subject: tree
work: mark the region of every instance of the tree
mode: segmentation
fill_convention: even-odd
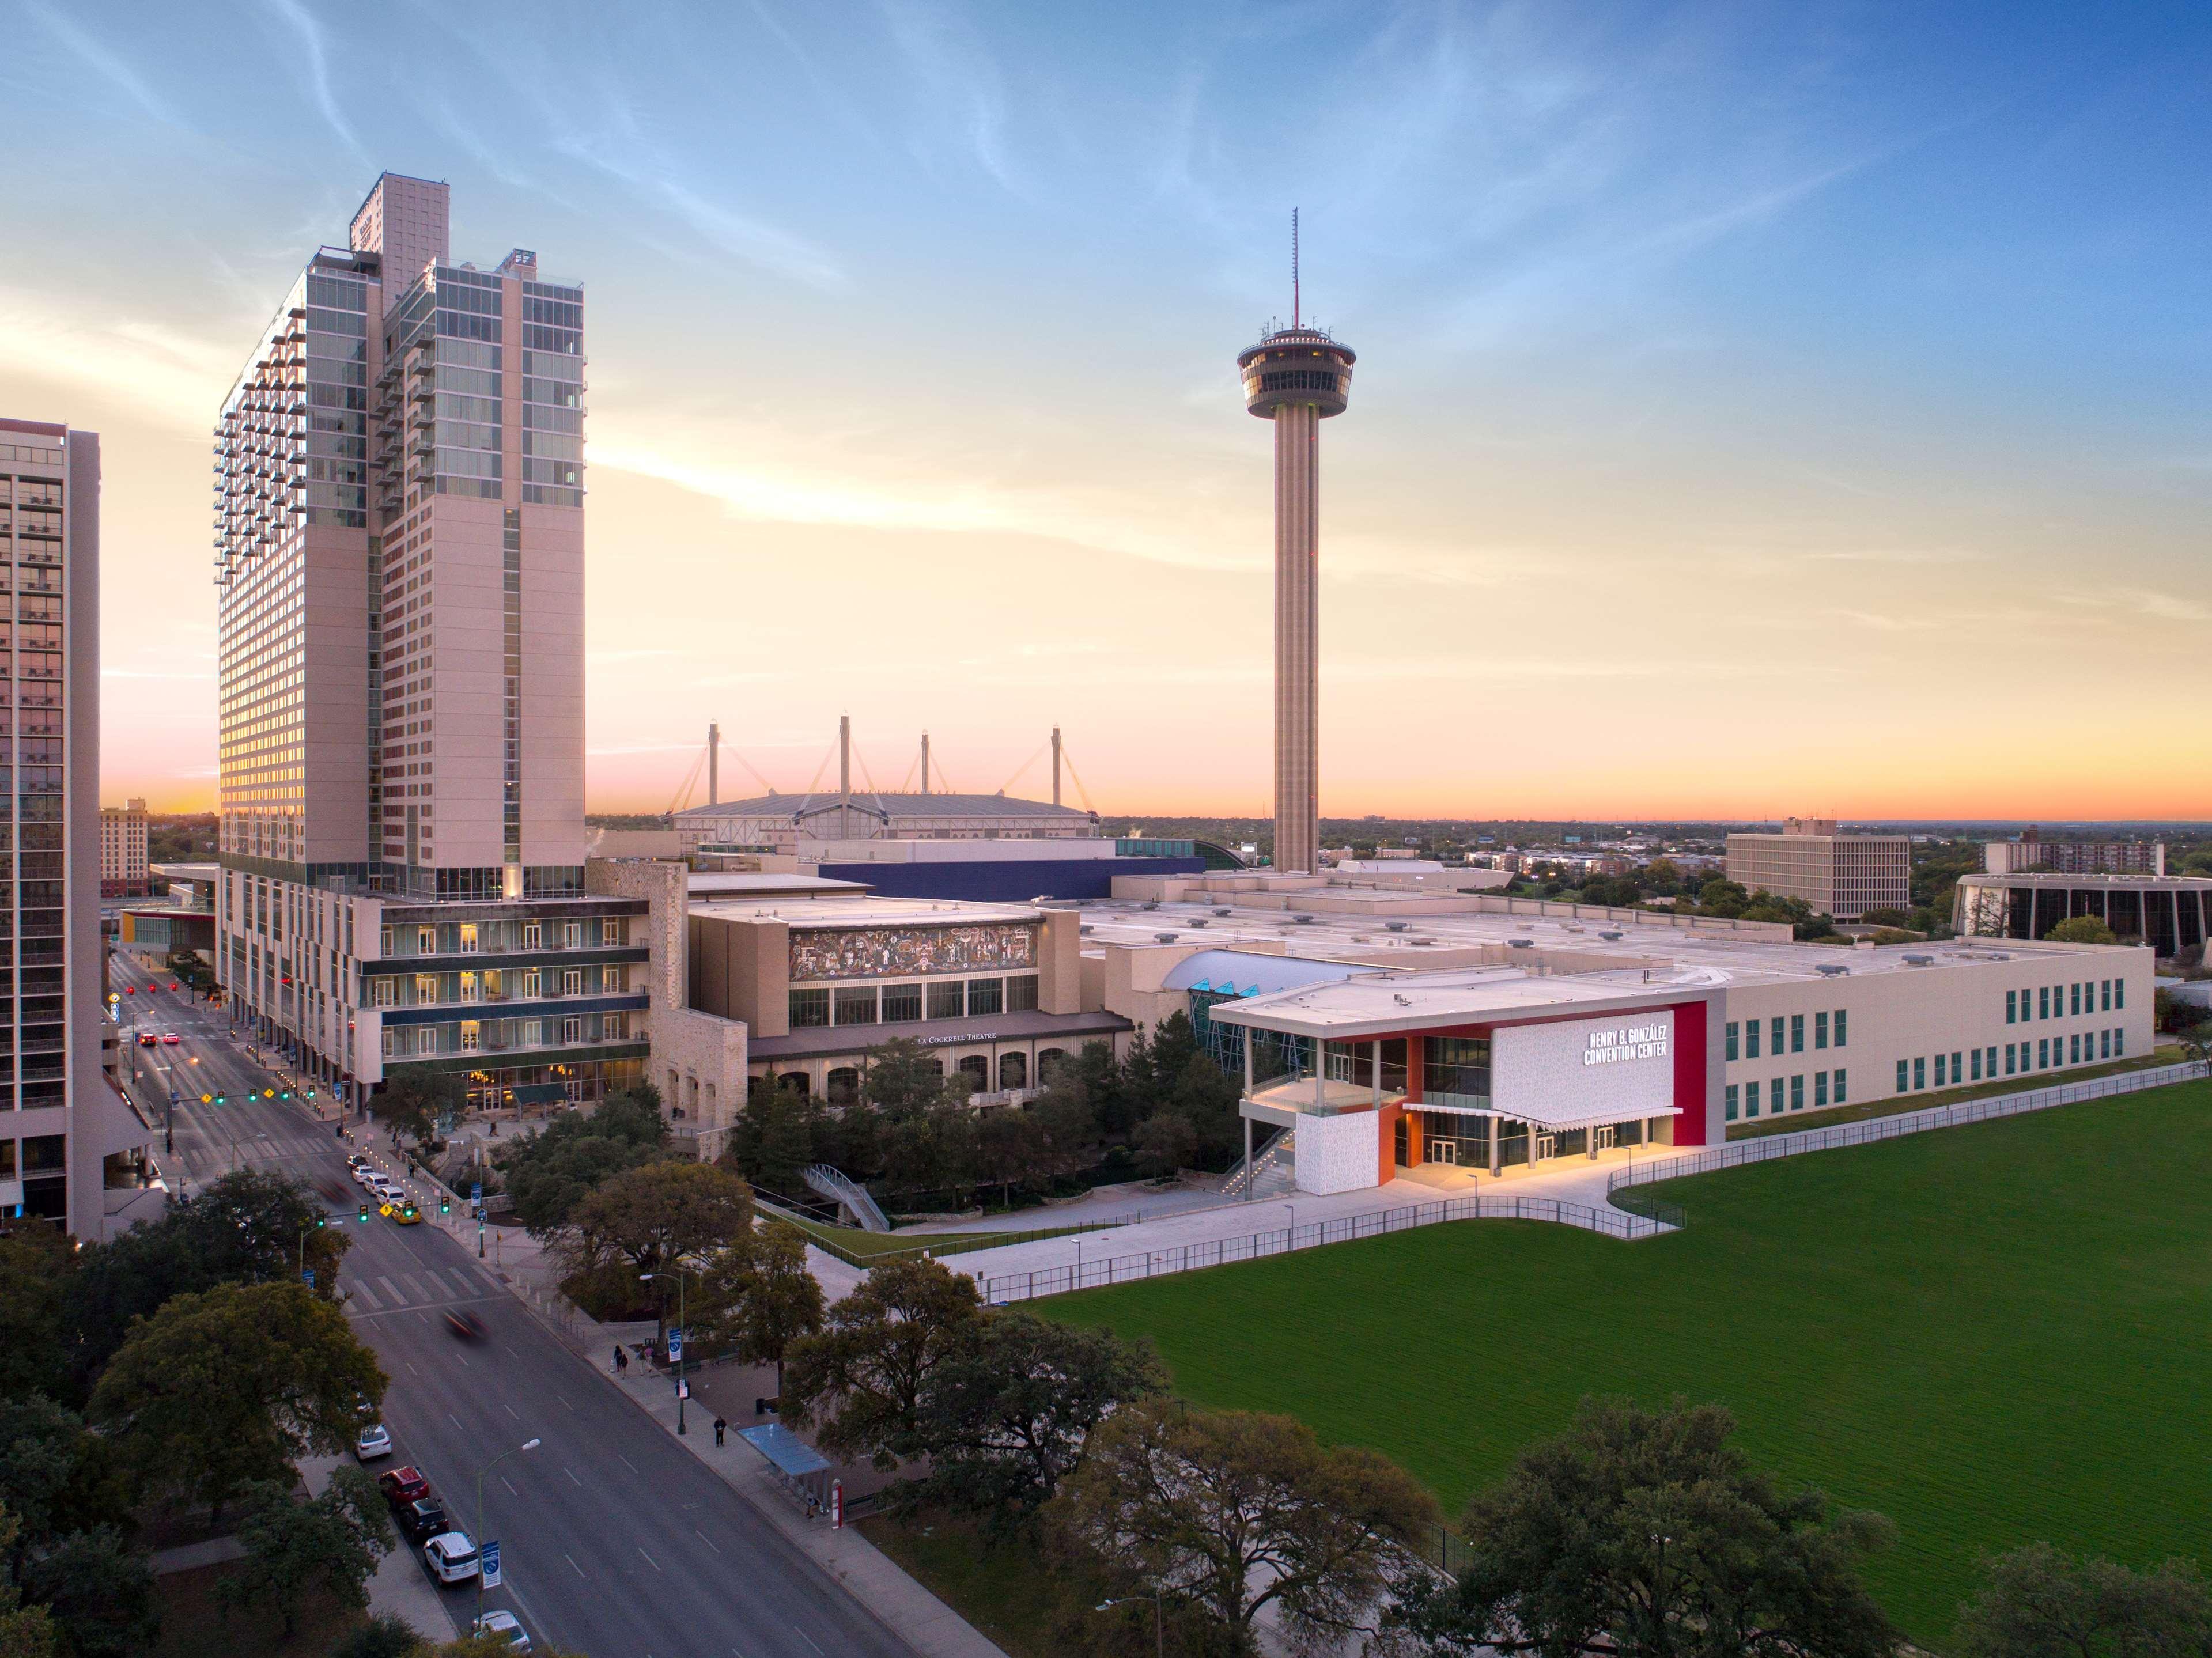
[[[1410,1476],[1371,1448],[1323,1447],[1310,1429],[1286,1416],[1192,1411],[1169,1399],[1145,1399],[1121,1406],[1090,1434],[1081,1464],[1066,1479],[1046,1515],[1053,1543],[1065,1555],[1090,1563],[1115,1582],[1188,1600],[1206,1610],[1239,1653],[1257,1651],[1255,1619],[1272,1603],[1294,1640],[1316,1646],[1370,1626],[1374,1610],[1411,1564],[1401,1549],[1436,1523],[1436,1503]]]
[[[567,1226],[586,1194],[610,1177],[666,1157],[667,1127],[660,1114],[658,1092],[646,1084],[612,1094],[592,1114],[570,1113],[556,1118],[537,1133],[510,1144],[497,1161],[519,1220],[541,1242],[551,1239]]]
[[[1004,1311],[970,1320],[958,1345],[926,1381],[917,1416],[919,1439],[933,1466],[915,1495],[982,1515],[995,1528],[1031,1523],[1079,1460],[1087,1436],[1110,1412],[1131,1400],[1160,1394],[1168,1384],[1164,1370],[1149,1346],[1125,1341],[1109,1330],[1066,1326],[1020,1311]]]
[[[310,1589],[320,1586],[343,1606],[357,1608],[368,1605],[367,1583],[392,1542],[383,1500],[372,1477],[360,1468],[341,1466],[321,1496],[301,1503],[284,1485],[261,1483],[253,1487],[238,1533],[247,1553],[238,1570],[216,1586],[216,1593],[226,1606],[273,1606],[281,1616],[285,1639],[294,1634],[301,1601]]]
[[[1826,1498],[1815,1490],[1785,1496],[1729,1443],[1735,1423],[1723,1408],[1678,1402],[1655,1412],[1623,1400],[1584,1400],[1567,1434],[1524,1453],[1504,1482],[1474,1498],[1462,1527],[1474,1561],[1450,1588],[1427,1586],[1402,1601],[1398,1616],[1438,1654],[1604,1655],[1624,1658],[1892,1658],[1901,1637],[1856,1576],[1859,1557],[1887,1538],[1888,1522],[1868,1513],[1830,1516]]]
[[[159,1634],[160,1619],[151,1562],[145,1553],[127,1548],[120,1528],[103,1524],[88,1531],[72,1532],[33,1556],[21,1573],[24,1597],[46,1607],[72,1658],[124,1658],[151,1649]]]
[[[2043,1542],[1986,1560],[1980,1592],[1960,1610],[1956,1649],[1959,1658],[2166,1658],[2212,1652],[2212,1595],[2193,1564],[2175,1560],[2141,1574],[2107,1560],[2075,1558]]]
[[[1097,1163],[1100,1149],[1100,1133],[1097,1114],[1086,1088],[1073,1066],[1054,1067],[1044,1078],[1044,1089],[1028,1110],[1040,1126],[1046,1148],[1044,1169],[1051,1176],[1070,1176]]]
[[[418,1150],[427,1147],[434,1137],[439,1119],[457,1117],[467,1108],[467,1088],[462,1078],[454,1073],[407,1067],[392,1075],[370,1101],[371,1112],[396,1133],[416,1141]]]
[[[1068,1068],[1092,1108],[1101,1133],[1110,1139],[1126,1139],[1143,1114],[1127,1084],[1127,1075],[1115,1056],[1110,1044],[1103,1042],[1085,1042]]]
[[[725,1161],[754,1184],[772,1193],[797,1193],[803,1190],[805,1169],[814,1161],[813,1129],[819,1111],[810,1096],[794,1087],[780,1084],[751,1092],[733,1125]]]
[[[0,1399],[0,1505],[19,1520],[17,1567],[27,1552],[52,1545],[63,1534],[104,1525],[121,1525],[129,1516],[112,1448],[101,1436],[88,1432],[80,1417],[42,1394]]]
[[[918,1420],[921,1393],[937,1367],[952,1352],[980,1305],[975,1281],[932,1259],[889,1262],[871,1269],[856,1289],[830,1307],[823,1329],[792,1345],[782,1388],[784,1418],[802,1429],[819,1421],[818,1444],[834,1455],[868,1455],[878,1467],[889,1469],[921,1449]]]
[[[2085,914],[2069,917],[2057,923],[2044,935],[2047,940],[2073,944],[2112,945],[2118,943],[2118,937],[2104,920],[2096,916]]]
[[[718,1165],[684,1160],[665,1160],[641,1165],[606,1180],[579,1204],[562,1248],[576,1271],[591,1272],[623,1265],[640,1276],[681,1270],[686,1258],[713,1252],[749,1234],[752,1224],[751,1192],[743,1181]],[[655,1277],[650,1286],[657,1303],[658,1339],[665,1345],[668,1303],[672,1295],[665,1282]]]
[[[824,1301],[820,1284],[806,1266],[806,1234],[787,1222],[776,1220],[737,1241],[714,1258],[703,1273],[702,1300],[715,1309],[703,1322],[702,1334],[708,1341],[727,1341],[744,1363],[776,1365],[781,1395],[784,1365],[791,1345],[819,1331],[823,1322]]]
[[[1861,920],[1867,926],[1906,928],[1911,925],[1912,912],[1909,909],[1893,907],[1875,907],[1865,909],[1862,914]]]
[[[1018,1108],[994,1108],[982,1113],[974,1126],[975,1176],[983,1183],[1000,1187],[1002,1206],[1012,1205],[1012,1186],[1048,1179],[1050,1147],[1043,1122],[1030,1112]]]
[[[0,1570],[0,1658],[56,1658],[58,1649],[54,1630],[45,1606],[23,1606],[21,1590],[12,1573]],[[4,1509],[0,1509],[0,1558],[12,1558],[17,1534],[17,1523]]]
[[[868,1048],[861,1085],[862,1096],[889,1117],[896,1119],[923,1113],[948,1102],[948,1079],[944,1072],[942,1060],[930,1054],[916,1040],[899,1037]]]
[[[423,1658],[430,1650],[423,1637],[403,1618],[390,1613],[374,1616],[340,1641],[330,1654],[330,1658]]]
[[[310,1452],[335,1454],[350,1443],[356,1429],[356,1400],[380,1401],[387,1380],[338,1309],[294,1281],[247,1286],[221,1285],[203,1294],[178,1296],[137,1325],[101,1377],[90,1405],[92,1419],[118,1436],[123,1461],[140,1491],[171,1491],[206,1503],[217,1521],[225,1502],[248,1483],[289,1480],[294,1459]]]
[[[1188,1120],[1170,1111],[1164,1111],[1149,1117],[1138,1125],[1133,1140],[1139,1171],[1152,1178],[1164,1178],[1192,1163],[1198,1151],[1198,1133]]]
[[[76,1254],[70,1240],[57,1230],[41,1224],[35,1230],[0,1235],[0,1397],[20,1397],[34,1392],[82,1399],[71,1388],[71,1357],[64,1336],[70,1325],[64,1309],[76,1289]]]

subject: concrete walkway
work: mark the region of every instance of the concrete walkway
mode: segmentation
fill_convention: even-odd
[[[457,1639],[459,1632],[442,1596],[432,1582],[416,1553],[394,1526],[392,1533],[393,1549],[383,1557],[368,1584],[369,1612],[374,1615],[396,1616],[428,1639],[441,1643]],[[353,1461],[349,1456],[303,1458],[299,1469],[311,1497],[325,1490],[335,1467]]]

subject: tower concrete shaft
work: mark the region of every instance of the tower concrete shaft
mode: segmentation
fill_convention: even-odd
[[[1312,872],[1319,869],[1318,764],[1319,761],[1318,411],[1311,403],[1285,403],[1273,410],[1275,461],[1274,756],[1273,781],[1275,811],[1274,867],[1281,871]]]

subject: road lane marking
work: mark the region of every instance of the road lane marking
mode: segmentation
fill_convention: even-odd
[[[402,1272],[399,1276],[407,1287],[409,1297],[412,1299],[419,1300],[424,1298],[424,1293],[417,1279],[411,1275]]]
[[[465,1367],[472,1368],[465,1355],[457,1352],[455,1356],[463,1363]]]
[[[573,1412],[575,1407],[563,1397],[556,1393],[556,1398]]]
[[[409,1297],[403,1295],[389,1277],[380,1277],[375,1281],[383,1286],[393,1305],[397,1307],[404,1305]]]
[[[695,1533],[700,1536],[702,1541],[707,1543],[709,1547],[719,1555],[720,1552],[719,1546],[714,1544],[711,1539],[698,1527],[695,1527]]]
[[[564,1466],[563,1473],[575,1484],[581,1489],[582,1483],[572,1472]]]
[[[658,1571],[663,1570],[653,1559],[652,1556],[643,1549],[641,1546],[637,1546],[637,1552]],[[821,1650],[817,1647],[817,1651]]]
[[[380,1309],[380,1304],[378,1299],[363,1281],[356,1280],[349,1286],[352,1292],[365,1300],[371,1309]]]
[[[467,1430],[458,1417],[448,1412],[449,1419],[453,1421],[457,1428],[461,1430],[465,1435]]]
[[[623,1461],[629,1468],[635,1473],[639,1472],[626,1456],[617,1452],[618,1459]]]
[[[504,1476],[500,1476],[501,1483],[507,1486],[512,1495],[519,1496],[519,1492]]]
[[[404,1361],[410,1374],[419,1376],[420,1373],[411,1361]]]
[[[563,1557],[576,1572],[580,1577],[584,1577],[588,1582],[586,1575],[583,1573],[582,1569],[577,1565],[574,1559],[564,1553]]]
[[[817,1654],[822,1654],[825,1651],[803,1630],[795,1625],[792,1626]]]
[[[507,1409],[509,1415],[520,1420],[519,1413],[515,1412],[511,1405],[506,1404],[502,1401],[504,1408]]]

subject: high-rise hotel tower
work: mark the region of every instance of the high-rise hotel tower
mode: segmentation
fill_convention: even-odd
[[[540,279],[535,253],[517,248],[489,270],[450,258],[447,185],[386,173],[353,218],[348,247],[319,249],[283,301],[224,405],[216,434],[221,729],[219,969],[234,1009],[319,1079],[357,1099],[404,1066],[461,1073],[480,1104],[592,1098],[643,1068],[641,902],[584,895],[583,289]]]
[[[1318,422],[1346,410],[1355,353],[1319,329],[1301,325],[1294,296],[1294,322],[1241,353],[1237,360],[1249,414],[1273,422],[1275,560],[1274,869],[1312,874],[1319,870],[1318,754]]]

